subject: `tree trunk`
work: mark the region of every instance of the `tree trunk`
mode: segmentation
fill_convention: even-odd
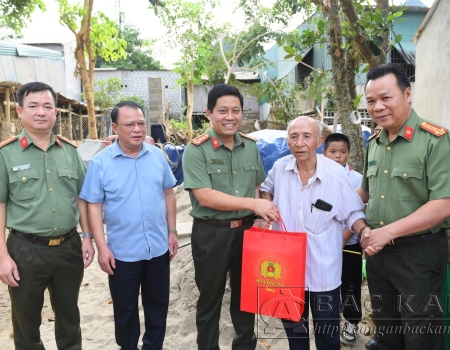
[[[90,26],[93,4],[93,0],[84,0],[84,9],[86,9],[86,13],[83,18],[80,29],[76,36],[77,45],[75,55],[77,62],[79,73],[81,76],[87,105],[88,115],[88,139],[98,139],[95,115],[94,93],[93,88],[93,75],[95,63],[95,58],[90,43]],[[86,64],[85,49],[88,54],[88,63]]]
[[[370,49],[367,42],[364,38],[359,23],[359,19],[354,7],[352,0],[340,0],[341,8],[349,23],[351,29],[355,31],[356,34],[353,40],[359,52],[364,58],[371,68],[373,68],[379,65],[386,63],[387,52],[389,45],[389,31],[386,31],[382,36],[383,40],[383,44],[381,47],[381,51],[380,55],[376,56],[374,54]],[[376,8],[388,12],[389,10],[389,0],[377,0]],[[332,2],[337,2],[336,0]]]
[[[341,25],[339,3],[336,1],[332,1],[330,10],[328,14],[330,22],[328,34],[329,40],[328,49],[331,59],[335,96],[342,132],[349,137],[351,144],[351,149],[349,161],[350,165],[358,172],[362,172],[364,157],[364,148],[362,136],[361,126],[353,124],[349,117],[354,109],[353,100],[356,95],[356,87],[354,81],[355,77],[354,66],[354,61],[351,56],[351,52],[346,52],[346,50],[341,48],[342,41],[341,36]]]
[[[187,83],[187,104],[186,119],[188,130],[188,136],[189,140],[191,140],[193,135],[192,122],[193,105],[194,91],[194,87],[193,80],[188,78]]]

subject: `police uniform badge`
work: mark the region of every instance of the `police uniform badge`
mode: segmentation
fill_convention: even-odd
[[[193,144],[197,146],[201,145],[203,143],[210,138],[210,135],[208,134],[202,134],[195,138],[190,141]]]
[[[56,135],[55,138],[55,142],[61,147],[63,146],[59,140],[61,140],[67,143],[76,148],[78,148],[78,146],[71,140],[61,135]]]
[[[18,139],[17,135],[12,137],[8,138],[0,142],[0,148],[1,148],[9,144]]]
[[[428,122],[423,122],[420,124],[420,128],[438,137],[440,137],[448,132],[448,129],[446,129]]]

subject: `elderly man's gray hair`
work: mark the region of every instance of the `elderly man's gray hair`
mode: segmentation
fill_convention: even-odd
[[[293,124],[297,121],[301,119],[306,119],[306,118],[310,119],[314,121],[317,127],[318,135],[318,140],[320,140],[321,135],[322,137],[323,126],[320,122],[308,116],[300,116],[292,120],[288,123],[287,129],[287,133],[289,136],[289,131]]]

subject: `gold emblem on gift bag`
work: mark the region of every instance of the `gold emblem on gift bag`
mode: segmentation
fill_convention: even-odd
[[[280,279],[281,277],[281,266],[280,264],[276,262],[265,261],[261,264],[260,269],[260,275],[264,278],[272,278],[276,280]]]

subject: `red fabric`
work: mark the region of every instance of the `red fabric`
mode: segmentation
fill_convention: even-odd
[[[244,232],[241,292],[241,310],[252,313],[291,320],[299,322],[304,309],[305,289],[305,274],[307,233],[278,231],[252,227]]]

